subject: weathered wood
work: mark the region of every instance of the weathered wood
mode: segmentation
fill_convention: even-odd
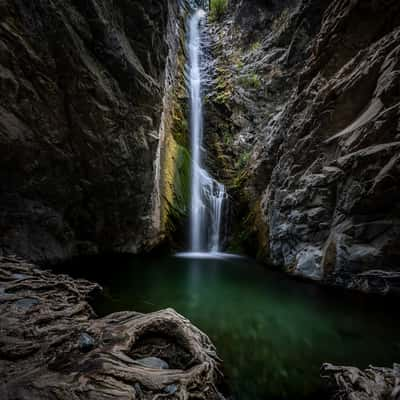
[[[100,287],[96,284],[83,280],[76,280],[64,275],[58,275],[42,270],[34,265],[12,258],[0,258],[0,396],[1,400],[92,399],[183,399],[224,399],[218,388],[222,380],[215,348],[207,336],[171,308],[148,314],[129,312],[115,313],[103,318],[97,318],[87,301]]]
[[[365,370],[361,370],[355,367],[341,366],[336,366],[327,363],[322,366],[322,377],[326,379],[332,390],[333,394],[332,399],[339,400],[400,400],[400,365],[394,364],[393,368],[379,368],[371,366]]]

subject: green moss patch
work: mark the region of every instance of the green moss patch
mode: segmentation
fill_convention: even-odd
[[[222,17],[226,12],[228,8],[228,0],[211,0],[210,5],[210,17],[211,21],[217,21],[221,19]]]

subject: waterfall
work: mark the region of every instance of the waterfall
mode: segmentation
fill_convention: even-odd
[[[188,85],[190,102],[190,126],[192,159],[191,174],[190,236],[190,251],[195,252],[220,252],[221,225],[226,194],[224,185],[212,178],[203,166],[202,153],[203,127],[202,74],[205,70],[201,66],[201,39],[200,24],[205,15],[204,10],[198,10],[190,17],[188,41],[189,63]]]

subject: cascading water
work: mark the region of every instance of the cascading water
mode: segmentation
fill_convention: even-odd
[[[220,252],[221,225],[223,214],[224,202],[226,197],[225,186],[213,179],[204,168],[202,161],[203,119],[202,88],[201,47],[202,48],[200,26],[201,21],[205,16],[204,10],[197,10],[190,18],[188,41],[189,61],[189,79],[188,79],[190,103],[190,130],[191,136],[192,170],[190,220],[190,250],[193,252]]]

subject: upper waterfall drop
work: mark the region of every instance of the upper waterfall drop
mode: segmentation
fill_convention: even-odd
[[[202,75],[205,71],[201,64],[202,44],[200,27],[201,21],[206,15],[205,10],[197,9],[190,18],[189,25],[188,46],[189,60],[188,87],[190,106],[190,127],[192,160],[191,171],[191,194],[190,217],[190,251],[195,252],[219,252],[221,243],[221,225],[223,217],[224,204],[226,197],[225,186],[212,178],[203,166],[202,152],[203,134],[203,122]]]

